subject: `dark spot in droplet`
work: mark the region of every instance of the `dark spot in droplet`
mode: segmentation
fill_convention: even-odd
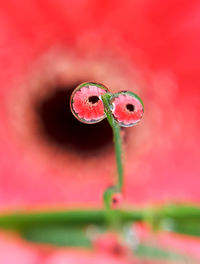
[[[130,104],[127,104],[126,107],[127,110],[131,112],[133,112],[135,108],[134,105]]]
[[[99,97],[97,96],[90,96],[88,99],[89,102],[93,104],[97,103],[99,101]]]
[[[119,201],[115,198],[113,198],[112,201],[113,204],[115,204]]]
[[[51,144],[53,144],[62,150],[67,151],[73,151],[90,155],[96,154],[100,154],[100,150],[104,150],[104,148],[108,146],[112,146],[112,131],[106,119],[96,124],[86,124],[82,123],[75,118],[71,112],[70,107],[70,97],[72,92],[77,85],[78,84],[68,85],[59,86],[54,88],[52,93],[48,95],[36,104],[36,113],[38,117],[40,124],[40,130],[38,134],[42,136],[45,140]],[[92,101],[98,99],[94,96],[96,98],[91,98]]]

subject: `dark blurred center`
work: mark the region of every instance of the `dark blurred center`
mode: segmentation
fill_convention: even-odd
[[[97,103],[99,100],[98,96],[90,96],[88,99],[89,102],[93,104]]]
[[[72,114],[70,108],[70,97],[72,92],[77,84],[69,86],[63,86],[55,87],[54,92],[47,96],[40,102],[37,105],[36,111],[38,116],[41,123],[42,136],[50,143],[52,143],[58,147],[63,150],[67,150],[79,152],[83,152],[86,154],[91,154],[95,152],[97,153],[106,146],[112,143],[112,131],[106,119],[96,124],[86,124],[82,123],[75,118]],[[91,103],[95,103],[100,99],[96,96],[90,96],[89,99]]]
[[[127,110],[131,112],[135,111],[134,110],[134,105],[130,104],[127,104],[126,107]]]

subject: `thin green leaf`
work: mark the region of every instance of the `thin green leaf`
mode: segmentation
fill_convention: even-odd
[[[134,254],[137,256],[147,259],[158,259],[162,260],[179,261],[184,261],[189,258],[188,257],[172,251],[166,250],[153,246],[152,246],[145,244],[139,244],[135,250],[134,249]]]
[[[92,247],[91,242],[86,235],[84,231],[80,228],[75,227],[53,226],[49,225],[51,226],[40,226],[25,230],[21,233],[23,237],[27,240],[35,243],[39,243],[52,244],[58,246],[79,247]]]

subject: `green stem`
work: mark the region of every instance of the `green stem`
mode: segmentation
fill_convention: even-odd
[[[98,210],[93,209],[89,210],[78,210],[60,211],[38,212],[34,212],[30,213],[22,212],[7,214],[0,214],[0,227],[3,228],[13,229],[17,229],[21,227],[25,227],[29,228],[38,225],[64,225],[68,226],[73,225],[84,225],[93,224],[102,225],[106,224],[107,218],[107,212],[104,210]],[[121,209],[117,211],[120,216],[122,223],[138,221],[148,221],[148,217],[153,218],[159,219],[160,221],[171,220],[176,221],[176,223],[198,223],[200,226],[200,207],[189,205],[172,204],[168,204],[158,208],[158,207],[147,208],[131,210],[123,210]]]
[[[118,177],[118,187],[121,193],[123,186],[123,173],[122,156],[122,146],[121,142],[120,129],[119,125],[115,122],[114,124],[113,122],[113,128],[112,126],[113,132],[114,142],[115,148],[115,152],[117,165]]]
[[[104,104],[105,112],[109,123],[113,131],[113,137],[115,148],[115,152],[117,165],[118,179],[117,186],[116,186],[119,191],[121,192],[123,187],[123,174],[122,155],[122,146],[120,132],[120,128],[118,124],[115,120],[112,114],[111,109],[110,100],[112,96],[111,94],[107,93],[103,95],[102,96],[102,100]]]
[[[94,224],[99,225],[103,225],[107,224],[107,210],[97,210],[93,209],[91,210],[78,210],[60,211],[38,212],[27,213],[25,212],[20,212],[0,215],[0,228],[12,229],[29,228],[34,226],[53,225],[64,225],[68,226],[75,225],[75,226],[84,225]],[[123,221],[137,221],[143,219],[143,211],[127,212],[118,209],[118,213],[122,216]]]

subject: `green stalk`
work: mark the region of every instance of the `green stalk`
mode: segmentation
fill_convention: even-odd
[[[122,156],[122,146],[121,142],[120,129],[119,125],[115,122],[113,122],[113,128],[112,126],[113,132],[114,142],[115,148],[115,152],[117,165],[118,177],[118,187],[121,193],[123,186],[123,173]]]
[[[113,138],[115,149],[116,161],[117,165],[117,169],[118,179],[117,186],[116,186],[119,192],[121,192],[123,187],[123,174],[122,155],[122,145],[120,133],[120,128],[118,124],[115,120],[113,116],[111,111],[111,107],[110,102],[112,95],[108,93],[107,93],[103,95],[102,96],[102,100],[104,104],[105,111],[107,118],[108,121],[112,129],[113,133]]]

